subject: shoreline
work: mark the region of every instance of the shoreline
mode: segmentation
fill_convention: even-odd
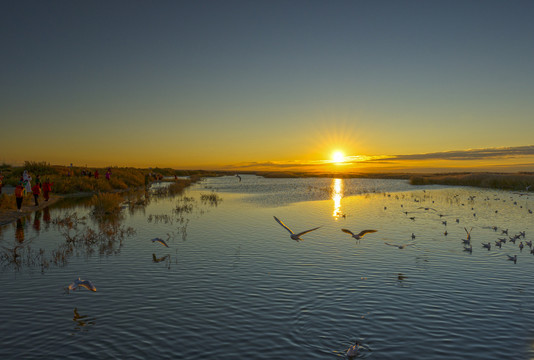
[[[4,209],[0,210],[0,226],[4,226],[15,222],[19,219],[29,215],[30,214],[43,209],[51,205],[56,203],[65,197],[59,195],[51,194],[49,200],[45,201],[42,197],[40,197],[38,206],[34,205],[33,198],[30,204],[26,204],[23,202],[20,213],[18,210]]]

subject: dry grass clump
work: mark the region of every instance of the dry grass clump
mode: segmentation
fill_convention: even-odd
[[[483,173],[457,173],[455,174],[445,174],[423,175],[412,176],[410,179],[410,184],[415,185],[424,185],[435,184],[461,186],[468,186],[509,190],[523,191],[529,186],[534,185],[534,174],[521,174],[523,173],[513,174]]]
[[[192,183],[193,182],[189,179],[178,179],[171,183],[168,187],[168,191],[170,195],[173,195],[182,193],[184,189]]]
[[[123,199],[119,194],[113,193],[100,193],[93,196],[90,202],[90,205],[93,206],[93,213],[96,215],[103,215],[116,214],[120,212]]]

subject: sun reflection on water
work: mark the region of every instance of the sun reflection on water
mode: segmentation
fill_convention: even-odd
[[[336,220],[337,219],[343,215],[341,211],[341,200],[343,197],[343,190],[344,186],[343,181],[342,179],[333,179],[331,187],[332,187],[332,192],[331,190],[332,198],[333,202],[334,200],[334,207],[333,216]]]

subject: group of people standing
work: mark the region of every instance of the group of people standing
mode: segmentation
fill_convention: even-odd
[[[32,193],[35,201],[35,206],[39,206],[38,199],[42,192],[45,201],[49,201],[49,195],[52,190],[52,184],[48,178],[42,183],[39,175],[36,176],[36,183],[32,187],[31,182],[32,178],[26,170],[23,173],[19,182],[15,188],[15,195],[17,207],[17,211],[21,212],[22,204],[25,193]]]

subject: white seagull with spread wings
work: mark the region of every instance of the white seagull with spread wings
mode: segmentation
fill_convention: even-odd
[[[357,234],[355,234],[351,231],[347,229],[340,229],[344,232],[351,235],[351,236],[357,240],[359,240],[364,237],[367,233],[373,233],[378,231],[376,230],[364,230]]]
[[[83,280],[80,278],[76,279],[75,279],[73,283],[72,283],[68,286],[68,290],[75,290],[79,287],[83,287],[94,292],[97,291],[96,288],[93,283],[89,280]]]
[[[299,237],[301,236],[312,231],[319,229],[321,227],[318,227],[308,230],[295,234],[293,231],[280,220],[275,216],[273,216],[275,220],[291,234],[290,237],[292,239],[296,241],[301,241],[303,240]]]

